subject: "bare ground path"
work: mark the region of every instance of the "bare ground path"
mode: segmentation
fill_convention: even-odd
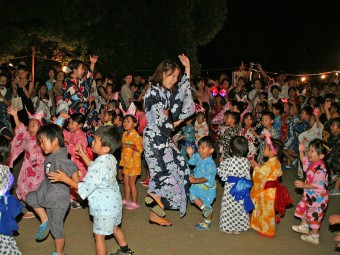
[[[193,226],[202,219],[199,210],[189,204],[186,217],[180,219],[178,211],[167,211],[167,217],[173,223],[173,227],[161,227],[148,224],[148,208],[144,205],[143,200],[147,190],[138,183],[140,209],[133,211],[124,210],[122,228],[126,235],[130,247],[134,250],[136,255],[176,255],[235,254],[239,255],[248,254],[274,255],[278,254],[301,255],[321,255],[340,254],[334,251],[335,242],[333,240],[334,234],[329,231],[328,217],[333,214],[340,213],[340,196],[331,196],[329,206],[325,219],[322,224],[320,236],[320,244],[316,245],[302,241],[299,234],[291,231],[291,225],[300,223],[294,216],[294,207],[287,210],[285,216],[277,226],[276,235],[273,239],[262,237],[252,230],[246,232],[239,235],[231,235],[219,231],[218,226],[220,205],[223,188],[218,185],[217,199],[214,205],[213,227],[207,231],[196,231]],[[71,210],[65,222],[66,247],[65,252],[69,255],[82,255],[95,254],[95,245],[92,233],[92,223],[89,216],[88,208]],[[53,253],[54,244],[51,236],[43,242],[38,243],[34,240],[39,224],[37,218],[23,219],[19,222],[19,234],[15,238],[23,255],[44,255]],[[295,178],[295,171],[285,171],[283,177],[283,182],[289,190],[295,201],[295,206],[302,196],[294,192],[293,182]],[[111,236],[107,241],[108,252],[117,251],[118,245]],[[18,172],[18,164],[14,169],[14,174]]]

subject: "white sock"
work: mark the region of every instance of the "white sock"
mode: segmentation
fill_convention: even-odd
[[[206,206],[205,206],[204,202],[199,208],[202,210],[204,210]]]

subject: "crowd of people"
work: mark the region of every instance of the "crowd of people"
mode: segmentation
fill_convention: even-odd
[[[196,230],[208,230],[212,227],[213,204],[216,199],[217,180],[222,181],[224,188],[220,211],[219,230],[231,234],[239,234],[251,228],[266,237],[275,237],[275,225],[285,213],[285,208],[293,202],[287,189],[279,182],[285,170],[295,170],[300,180],[295,181],[295,186],[303,190],[302,200],[296,206],[295,216],[301,220],[301,224],[292,226],[292,230],[302,234],[301,239],[315,244],[319,244],[319,229],[328,205],[329,195],[340,195],[340,101],[339,78],[335,74],[330,81],[318,84],[302,83],[294,76],[287,76],[285,72],[280,72],[274,77],[270,77],[260,65],[252,66],[244,77],[239,77],[233,84],[224,72],[215,80],[192,76],[190,72],[190,59],[181,53],[178,57],[185,70],[172,61],[166,60],[160,63],[152,76],[146,77],[139,73],[126,73],[120,83],[113,75],[104,76],[96,67],[98,56],[89,56],[89,65],[79,60],[69,61],[67,74],[57,65],[47,71],[48,77],[44,81],[34,83],[26,65],[20,65],[9,73],[0,72],[0,201],[5,217],[1,217],[0,240],[8,245],[0,247],[0,251],[12,254],[21,254],[12,236],[17,227],[15,218],[22,210],[24,219],[38,218],[41,223],[35,239],[42,242],[51,233],[55,241],[55,255],[63,255],[65,242],[63,224],[68,207],[75,209],[86,206],[86,198],[93,220],[93,230],[96,246],[96,254],[106,254],[105,236],[113,234],[120,248],[114,254],[132,254],[120,225],[122,218],[122,209],[139,210],[137,180],[144,168],[146,177],[138,182],[148,188],[145,204],[150,210],[149,223],[161,226],[172,226],[171,221],[166,216],[166,210],[178,210],[182,218],[186,213],[188,200],[201,211],[204,219],[195,225]],[[9,194],[14,181],[10,170],[22,153],[23,160],[15,192],[16,198]],[[340,223],[340,215],[330,217],[330,224]],[[328,192],[328,185],[335,183],[335,187]],[[123,184],[123,198],[118,185]],[[340,242],[340,235],[335,238]]]

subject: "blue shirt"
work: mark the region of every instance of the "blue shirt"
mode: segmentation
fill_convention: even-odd
[[[281,130],[282,126],[281,117],[279,114],[277,117],[276,115],[274,120],[273,127],[276,130],[278,137],[277,139],[280,139],[281,137]]]
[[[110,154],[100,156],[89,165],[87,173],[83,181],[78,184],[78,193],[82,199],[88,198],[89,204],[90,213],[92,216],[107,215],[116,215],[116,213],[122,210],[122,200],[118,184],[116,180],[116,175],[117,173],[116,168],[117,162],[114,156]]]
[[[205,190],[211,190],[216,189],[216,181],[215,179],[217,171],[216,165],[212,157],[208,157],[204,159],[200,157],[199,153],[194,153],[193,155],[188,162],[188,164],[196,166],[194,170],[194,177],[197,178],[204,178],[207,180],[205,183],[195,184],[196,186]]]
[[[182,129],[184,137],[184,141],[191,142],[195,142],[195,133],[196,135],[194,127],[191,123],[190,125],[183,127]]]

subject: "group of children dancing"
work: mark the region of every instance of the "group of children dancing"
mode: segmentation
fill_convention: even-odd
[[[340,118],[332,118],[330,145],[322,140],[322,125],[320,121],[320,110],[308,104],[299,110],[295,99],[287,103],[289,99],[279,98],[280,88],[273,86],[270,91],[273,95],[270,105],[256,93],[257,101],[254,112],[251,111],[256,101],[251,101],[236,92],[236,100],[214,107],[219,110],[210,121],[210,116],[201,100],[196,103],[196,115],[188,118],[173,136],[172,142],[178,147],[191,169],[189,196],[190,200],[202,213],[204,219],[194,226],[196,230],[208,230],[212,227],[213,207],[217,188],[216,175],[220,178],[224,186],[220,213],[219,230],[229,234],[239,234],[251,228],[263,236],[271,238],[275,236],[275,225],[284,214],[287,205],[294,204],[288,191],[280,182],[283,173],[282,161],[283,155],[288,160],[286,169],[292,168],[294,164],[300,168],[299,175],[304,181],[298,180],[294,183],[297,188],[303,189],[302,200],[296,204],[295,216],[301,220],[301,224],[292,226],[292,230],[302,234],[301,239],[315,244],[319,244],[319,231],[329,200],[327,188],[330,175],[338,174],[327,162],[339,152]],[[16,158],[24,151],[24,159],[17,182],[16,195],[26,206],[23,218],[38,217],[41,222],[38,232],[35,237],[37,241],[45,240],[51,232],[55,242],[55,251],[52,255],[63,255],[65,242],[63,222],[68,208],[79,208],[86,205],[83,200],[87,199],[90,213],[93,217],[93,229],[97,254],[106,254],[105,236],[113,234],[119,245],[119,249],[113,254],[132,254],[120,225],[122,218],[122,207],[132,211],[140,208],[136,179],[141,175],[143,146],[142,140],[143,124],[146,118],[142,108],[137,101],[126,112],[116,104],[108,105],[103,114],[100,126],[98,116],[91,110],[88,117],[81,113],[70,114],[63,112],[49,123],[45,123],[42,110],[29,115],[29,123],[26,128],[20,121],[16,110],[9,106],[8,113],[13,117],[15,125],[15,136],[11,143],[1,135],[0,152],[0,199],[10,214],[0,219],[2,223],[8,219],[13,223],[23,206],[8,193],[13,183],[13,178],[7,166],[12,167]],[[17,228],[15,222],[7,229],[1,229],[1,239],[9,244],[6,248],[13,254],[21,254],[11,236]],[[119,187],[120,180],[124,183],[123,199]],[[216,153],[220,161],[216,167]],[[335,188],[340,191],[340,182]],[[0,251],[5,248],[0,245]]]

